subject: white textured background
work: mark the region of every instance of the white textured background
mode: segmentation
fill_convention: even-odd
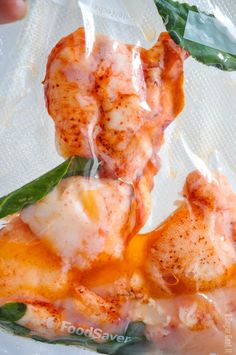
[[[38,176],[56,165],[61,159],[55,151],[53,123],[46,112],[41,82],[44,77],[47,55],[59,39],[74,30],[82,24],[82,18],[76,0],[31,0],[29,15],[24,21],[11,25],[0,26],[0,173],[0,196],[7,193]],[[189,58],[185,65],[185,76],[186,106],[184,112],[168,130],[166,143],[161,152],[162,168],[156,179],[156,184],[153,193],[153,213],[145,229],[150,230],[166,217],[174,208],[174,202],[178,199],[187,173],[196,168],[204,170],[211,168],[221,169],[229,178],[236,188],[235,170],[236,161],[236,73],[226,73],[202,65]],[[146,27],[146,38],[153,41],[162,27],[151,0],[135,0],[136,8],[138,1],[143,8],[135,13],[139,23],[138,27],[134,27],[134,22],[124,10],[129,10],[134,0],[92,0],[89,2],[98,4],[110,10],[113,4],[116,16],[122,23],[112,20],[112,12],[107,11],[106,20],[100,16],[97,9],[92,17],[85,11],[86,23],[93,26],[95,20],[94,30],[107,31],[114,36],[130,42],[140,40],[142,45],[147,45],[146,39],[141,36]],[[0,354],[20,355],[65,354],[87,354],[78,348],[46,345],[0,333]],[[190,2],[210,11],[220,10],[224,16],[229,17],[236,25],[236,0],[191,0]],[[147,20],[143,22],[140,13],[145,13]],[[83,5],[90,1],[79,0]]]

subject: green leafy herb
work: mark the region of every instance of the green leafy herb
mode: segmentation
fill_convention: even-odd
[[[229,71],[236,71],[236,55],[214,48],[184,38],[185,29],[189,14],[189,12],[198,13],[203,15],[207,15],[199,10],[196,6],[191,6],[185,3],[181,3],[171,0],[154,0],[159,13],[160,14],[167,29],[173,40],[182,47],[188,51],[191,56],[204,64],[217,67],[222,70]],[[220,33],[215,26],[211,27],[207,27],[202,24],[206,36],[216,42]],[[230,35],[227,30],[225,30],[219,22],[217,27],[221,26],[221,30],[224,31],[224,42],[230,43],[231,40]],[[214,15],[208,15],[211,18],[215,19]],[[194,28],[198,31],[198,25]]]
[[[144,354],[151,348],[151,343],[147,339],[145,335],[145,324],[142,322],[131,322],[128,326],[126,331],[124,335],[125,341],[120,343],[115,340],[110,342],[98,345],[97,350],[100,353],[112,355],[119,355]]]
[[[144,347],[147,351],[147,344],[150,345],[150,344],[147,340],[144,335],[142,336],[129,336],[128,342],[118,342],[115,340],[105,343],[100,343],[100,344],[96,342],[92,339],[88,337],[81,335],[72,334],[66,337],[60,337],[55,339],[49,339],[36,335],[32,335],[31,338],[37,341],[44,342],[52,344],[75,345],[95,350],[99,353],[106,354],[111,354],[116,355],[121,354],[131,354],[131,349],[136,351],[138,355],[139,354],[145,354]],[[136,347],[133,346],[136,345]],[[125,335],[124,338],[125,340]]]
[[[88,348],[103,354],[116,355],[127,355],[138,354],[143,355],[151,349],[151,344],[147,339],[145,335],[145,324],[142,322],[130,322],[124,335],[122,336],[124,340],[123,342],[118,342],[119,335],[115,340],[105,343],[98,343],[94,340],[84,335],[71,334],[65,337],[60,337],[51,339],[40,336],[41,335],[32,334],[31,330],[15,322],[19,320],[24,316],[27,309],[26,305],[22,303],[8,303],[1,307],[0,308],[0,327],[10,331],[17,335],[29,337],[37,341],[52,344],[57,344],[81,346],[85,348]]]
[[[117,352],[124,346],[124,343],[119,343],[115,341],[110,341],[112,342],[103,343],[99,344],[96,349],[98,353],[105,354],[113,355],[118,353]]]
[[[123,336],[124,342],[118,342],[118,337],[111,341],[104,343],[98,343],[94,340],[84,335],[80,335],[72,334],[65,337],[60,337],[55,339],[49,339],[36,335],[32,335],[31,338],[37,341],[44,342],[52,344],[77,345],[97,351],[99,353],[113,355],[126,355],[137,354],[144,355],[151,347],[151,343],[147,339],[145,335],[145,324],[142,322],[131,322],[128,326],[126,331]]]
[[[137,353],[138,354],[145,354],[150,346],[150,342],[148,342],[146,338],[144,336],[142,337],[133,337],[128,342],[120,343],[116,342],[118,341],[107,342],[109,343],[99,344],[97,347],[97,352],[99,353],[113,355],[119,355],[123,354],[125,355]]]
[[[73,157],[62,163],[62,164],[45,174],[15,191],[0,199],[0,219],[8,215],[13,214],[19,211],[27,206],[36,202],[44,197],[64,178],[71,176],[80,175],[87,176],[95,174],[98,166],[98,163],[92,159],[88,159],[77,157]]]
[[[96,348],[97,344],[96,342],[95,342],[91,339],[85,336],[81,335],[75,335],[73,334],[66,337],[61,337],[57,338],[49,339],[36,335],[32,335],[31,338],[37,341],[52,344],[74,345],[78,345],[83,346],[89,348]]]
[[[148,340],[143,338],[127,344],[122,347],[115,352],[114,355],[135,355],[133,354],[142,355],[147,354],[151,349],[151,344]]]
[[[13,303],[8,303],[0,307],[0,326],[4,329],[9,330],[15,334],[24,336],[30,333],[29,329],[16,323],[15,322],[19,320],[25,315],[27,308],[26,304],[20,303],[15,302]]]
[[[12,332],[16,335],[22,336],[26,336],[30,334],[31,332],[31,330],[25,327],[14,322],[8,322],[0,321],[0,327],[2,327],[4,329]]]
[[[141,321],[136,321],[138,322],[130,322],[127,328],[125,335],[131,337],[140,337],[145,335],[145,327],[146,327],[145,323]]]
[[[21,303],[13,302],[15,303],[8,303],[0,307],[0,321],[6,321],[13,322],[17,321],[22,318],[25,314],[27,309],[27,307],[25,304]]]

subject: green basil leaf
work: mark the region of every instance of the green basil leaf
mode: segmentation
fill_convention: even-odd
[[[150,345],[150,342],[148,342],[145,336],[145,327],[146,327],[145,323],[144,323],[140,321],[136,321],[138,322],[130,322],[128,326],[124,336],[126,341],[122,343],[118,342],[115,340],[112,341],[107,343],[103,343],[98,345],[97,350],[100,353],[112,355],[126,354],[130,353],[130,355],[134,349],[136,353],[144,354],[143,350],[147,347],[147,344]]]
[[[45,343],[49,343],[49,340],[48,339],[38,335],[32,335],[31,337],[33,340]]]
[[[236,71],[236,56],[225,51],[210,47],[184,38],[185,29],[189,14],[190,11],[196,13],[208,16],[215,19],[214,15],[202,12],[195,6],[171,0],[154,0],[159,13],[162,18],[166,28],[173,40],[182,47],[189,52],[191,56],[200,62],[209,66],[213,66],[226,71]],[[206,36],[214,41],[213,43],[217,42],[217,39],[220,33],[215,26],[211,28],[207,27],[202,24],[196,25],[196,31],[200,30],[197,26],[201,26]],[[225,30],[219,22],[219,26],[224,32],[224,42],[231,43],[230,35],[227,30]]]
[[[17,321],[22,318],[25,314],[27,309],[27,307],[25,304],[21,303],[13,302],[15,303],[8,303],[0,307],[0,321],[6,321],[13,322]]]
[[[71,176],[79,175],[86,176],[94,175],[96,172],[98,167],[98,163],[92,159],[88,159],[77,157],[72,157],[64,162],[60,165],[42,176],[0,199],[0,218],[13,214],[21,210],[27,206],[36,202],[44,197],[64,178]]]
[[[14,334],[29,337],[36,341],[42,342],[50,344],[55,344],[70,345],[79,346],[93,350],[103,354],[116,355],[129,355],[138,354],[143,355],[150,351],[152,344],[148,341],[144,335],[145,325],[143,322],[134,322],[130,323],[128,327],[124,336],[125,342],[119,342],[115,340],[105,343],[97,343],[92,339],[83,335],[72,334],[65,337],[61,337],[49,339],[35,334],[31,334],[31,330],[14,322],[4,321],[0,320],[0,327],[13,332]],[[10,304],[2,306],[5,308],[7,307],[8,311],[5,310],[6,314],[4,319],[20,319],[24,315],[22,310],[26,308],[19,304],[18,303],[18,307],[12,305],[10,311]],[[18,312],[18,317],[13,317],[13,311]]]
[[[152,346],[150,342],[146,339],[145,338],[142,340],[137,341],[134,343],[129,343],[118,349],[114,354],[115,355],[132,355],[137,354],[142,355],[146,354],[150,352]]]
[[[96,349],[98,353],[103,354],[107,354],[112,355],[116,353],[120,348],[124,346],[124,344],[123,343],[119,343],[114,341],[111,342],[98,344],[97,349]]]
[[[31,330],[25,327],[14,322],[8,322],[0,321],[0,327],[4,329],[12,332],[16,335],[22,336],[26,336],[30,334],[31,332]]]
[[[33,335],[31,338],[37,341],[44,342],[52,344],[75,345],[95,350],[99,353],[106,354],[118,354],[117,352],[121,348],[133,342],[134,343],[141,343],[143,340],[146,341],[146,338],[134,337],[130,340],[129,339],[129,343],[120,343],[116,341],[113,341],[105,343],[98,343],[96,342],[92,339],[88,337],[81,335],[80,335],[73,334],[66,337],[62,337],[51,339],[47,339],[43,337],[37,335]]]
[[[130,322],[127,328],[125,335],[131,337],[140,337],[144,336],[145,332],[145,323],[141,321],[136,321],[138,322]]]
[[[85,336],[81,335],[78,335],[72,334],[65,337],[62,337],[50,339],[45,338],[41,336],[36,335],[32,335],[31,338],[36,341],[42,342],[50,344],[57,344],[69,346],[80,346],[83,348],[85,348],[96,351],[96,349],[97,343],[91,339]]]
[[[135,352],[142,354],[146,354],[143,352],[144,346],[144,344],[146,349],[148,343],[148,345],[150,345],[145,336],[138,336],[136,337],[129,337],[132,339],[130,339],[126,342],[120,343],[116,341],[114,341],[106,343],[99,344],[97,347],[97,352],[99,353],[113,355],[125,354],[132,353],[128,351],[130,351],[135,349]],[[138,349],[140,349],[140,352],[138,352]],[[142,348],[142,353],[141,351]]]

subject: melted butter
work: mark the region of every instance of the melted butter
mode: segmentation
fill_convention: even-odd
[[[132,269],[141,267],[144,263],[145,259],[145,253],[146,249],[145,247],[147,243],[148,237],[148,235],[137,235],[132,238],[128,244],[126,249],[125,256],[126,262],[130,265]]]
[[[161,289],[160,286],[154,284],[152,279],[149,276],[145,269],[145,263],[149,245],[157,236],[157,231],[152,232],[144,235],[135,235],[127,244],[125,252],[124,259],[116,262],[107,260],[103,257],[88,271],[84,272],[81,277],[81,284],[89,288],[101,287],[115,282],[124,277],[128,277],[130,280],[133,275],[138,274],[142,277],[142,290],[147,295],[156,298],[165,298],[171,296]],[[175,292],[179,288],[178,281],[174,275],[166,272],[163,276],[164,280],[169,287],[175,288]]]
[[[36,298],[37,297],[45,297],[52,300],[65,297],[70,291],[72,278],[74,277],[71,272],[63,272],[63,266],[60,258],[58,257],[45,247],[41,241],[35,239],[30,235],[30,231],[23,231],[29,233],[29,238],[22,239],[20,235],[18,240],[11,239],[6,236],[6,238],[1,238],[0,243],[0,297],[9,297],[12,295],[15,297],[20,297],[24,296]]]
[[[81,283],[87,287],[93,288],[113,283],[123,277],[127,276],[131,276],[135,271],[142,267],[145,261],[145,246],[148,238],[144,235],[136,235],[129,241],[126,247],[124,259],[116,262],[106,260],[103,255],[99,259],[99,263],[97,263],[89,270],[82,274]]]
[[[83,208],[85,212],[91,220],[95,222],[99,220],[99,207],[97,203],[97,199],[98,193],[97,191],[89,190],[85,191],[83,191],[80,193],[80,197]]]
[[[136,272],[141,275],[143,283],[142,288],[146,295],[155,298],[163,298],[170,297],[170,294],[166,293],[158,284],[155,284],[148,274],[145,264],[146,262],[148,252],[151,244],[158,236],[158,229],[152,232],[142,235],[137,235],[132,238],[127,246],[125,256],[125,260],[126,266],[132,274],[135,274]],[[179,282],[177,278],[172,274],[167,272],[163,275],[163,279],[166,285],[171,288],[177,287]]]
[[[81,280],[81,284],[89,288],[99,287],[105,285],[113,283],[117,280],[121,278],[125,273],[125,266],[123,262],[111,262],[101,266],[99,266],[95,267],[88,271],[83,274]]]

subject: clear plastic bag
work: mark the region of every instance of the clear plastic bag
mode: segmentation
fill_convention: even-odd
[[[163,23],[154,1],[135,1],[79,0],[61,1],[31,0],[27,17],[22,23],[0,27],[0,111],[0,141],[2,152],[0,164],[0,193],[4,196],[46,173],[51,172],[18,193],[0,200],[1,231],[0,240],[0,326],[27,338],[14,337],[3,330],[0,335],[0,353],[19,354],[61,354],[89,353],[126,354],[234,354],[236,350],[235,266],[236,262],[235,205],[236,184],[234,166],[236,94],[234,65],[236,6],[233,0],[190,0],[189,5],[197,5],[203,14],[191,10],[187,17],[182,13],[183,37],[166,9],[167,20]],[[173,8],[175,1],[156,1],[162,7],[169,3],[178,22],[179,12]],[[55,343],[81,346],[66,348]],[[125,124],[126,131],[116,127],[118,123]],[[66,38],[49,54],[62,37]],[[163,34],[166,26],[171,36]],[[47,109],[45,105],[43,86],[45,90]],[[218,29],[221,36],[213,36]],[[12,35],[12,48],[8,44]],[[3,307],[10,302],[9,309]]]

